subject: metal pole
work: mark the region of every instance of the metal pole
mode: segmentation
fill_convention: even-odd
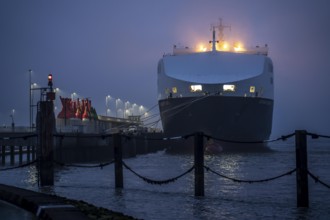
[[[34,128],[35,128],[36,124],[35,126],[34,119],[34,109],[35,105],[34,104],[34,94],[32,94],[33,90],[31,88],[31,127]]]
[[[32,103],[31,98],[32,100],[32,96],[31,92],[32,94],[31,85],[31,77],[32,71],[33,70],[29,69],[29,112],[30,116],[29,114],[30,124],[30,129],[32,129],[32,114],[33,114],[31,110],[33,109],[31,109],[32,107]]]
[[[307,148],[306,133],[308,133],[304,130],[297,130],[295,131],[296,151],[296,172],[297,194],[297,207],[309,207],[309,202],[308,183],[308,175],[307,154]]]

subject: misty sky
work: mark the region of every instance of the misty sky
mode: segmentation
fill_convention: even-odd
[[[210,24],[217,22],[220,16],[224,23],[231,26],[231,30],[225,36],[241,40],[247,46],[263,45],[267,43],[270,49],[269,54],[274,63],[275,81],[275,99],[273,135],[284,135],[299,128],[330,135],[330,1],[326,0],[309,1],[305,0],[202,0],[168,0],[164,1],[142,0],[107,1],[67,0],[52,1],[42,0],[0,0],[0,94],[0,125],[11,123],[10,112],[15,109],[15,121],[17,125],[29,125],[29,77],[28,70],[33,69],[32,81],[46,87],[48,73],[52,73],[54,78],[54,86],[60,88],[63,96],[69,97],[74,91],[81,97],[89,97],[99,114],[106,114],[105,99],[107,95],[150,107],[157,103],[157,89],[156,80],[157,63],[164,53],[171,53],[173,44],[193,46],[200,42],[207,42],[211,39]]]

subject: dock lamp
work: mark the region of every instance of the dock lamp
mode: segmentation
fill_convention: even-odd
[[[47,95],[47,100],[51,101],[55,100],[55,93],[52,88],[53,84],[53,78],[52,74],[49,74],[48,77],[48,86],[50,87],[50,91],[48,93],[47,91],[46,97]]]
[[[48,77],[48,86],[51,87],[53,86],[53,82],[52,81],[53,77],[52,74],[49,74]]]

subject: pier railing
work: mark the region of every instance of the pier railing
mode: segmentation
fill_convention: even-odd
[[[326,138],[330,138],[330,136],[314,134],[303,130],[298,130],[293,133],[276,139],[260,142],[238,142],[230,140],[220,140],[224,142],[231,142],[243,144],[262,143],[272,142],[282,140],[295,136],[296,167],[288,171],[269,178],[259,179],[239,179],[226,176],[204,165],[204,150],[203,137],[212,138],[212,137],[199,133],[192,134],[194,137],[194,165],[184,173],[175,177],[165,180],[154,180],[144,177],[136,172],[122,161],[122,158],[116,158],[121,155],[117,155],[114,161],[121,161],[120,164],[137,176],[148,183],[155,184],[166,184],[174,181],[194,170],[195,170],[195,196],[204,196],[204,169],[220,177],[225,178],[234,182],[245,183],[260,183],[275,180],[290,175],[296,172],[297,200],[297,207],[309,207],[308,175],[317,182],[330,189],[330,185],[329,185],[322,181],[308,169],[307,156],[307,136],[311,136],[313,138],[317,138],[321,137]],[[115,178],[121,178],[122,174],[122,169],[118,170],[115,169]],[[121,188],[123,184],[115,186]],[[118,177],[116,173],[120,173]],[[183,137],[187,139],[187,136]],[[120,148],[120,145],[116,146]],[[219,139],[213,138],[219,140]]]
[[[330,136],[311,133],[304,130],[298,130],[293,133],[274,139],[262,142],[263,143],[287,140],[289,138],[295,137],[296,167],[293,167],[291,170],[262,179],[241,179],[230,177],[204,164],[204,138],[210,139],[210,138],[224,142],[233,142],[232,140],[226,140],[214,138],[199,132],[187,136],[170,138],[162,138],[158,140],[167,141],[175,139],[187,139],[189,136],[194,138],[194,163],[192,167],[174,177],[166,179],[154,179],[146,177],[138,173],[131,167],[127,165],[123,159],[122,148],[122,140],[133,137],[122,134],[95,135],[95,137],[103,139],[108,138],[112,140],[111,145],[113,146],[114,154],[114,159],[107,162],[93,165],[75,164],[70,164],[57,161],[52,158],[46,161],[53,163],[51,165],[86,168],[94,168],[98,167],[102,168],[114,164],[114,168],[115,188],[123,188],[124,184],[123,172],[124,168],[142,180],[150,184],[162,185],[171,183],[194,171],[195,181],[195,196],[204,196],[204,171],[206,171],[223,178],[239,183],[261,183],[275,180],[290,175],[296,172],[297,200],[297,207],[309,207],[308,176],[316,182],[329,189],[330,189],[330,185],[324,182],[321,178],[314,174],[308,169],[307,162],[307,135],[314,139],[319,138],[330,138]],[[38,155],[37,159],[33,157],[32,161],[30,160],[23,164],[21,160],[19,165],[1,168],[0,171],[3,171],[15,169],[37,164],[39,169],[43,161],[42,155]],[[54,184],[53,177],[54,174],[53,169],[38,173],[40,176],[40,181],[47,179],[46,183],[40,183],[41,186]],[[24,139],[35,138],[37,134],[32,135],[18,136],[12,138],[19,139]],[[234,142],[243,144],[260,143],[260,142]],[[8,154],[2,145],[2,156]],[[52,138],[58,137],[58,135],[53,133]],[[61,135],[61,138],[66,138],[66,135]],[[11,147],[10,152],[14,152],[13,147]],[[153,138],[149,141],[156,140],[156,139]],[[22,151],[21,146],[18,151]]]

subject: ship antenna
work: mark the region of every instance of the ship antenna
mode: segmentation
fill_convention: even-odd
[[[212,51],[216,51],[216,43],[218,43],[223,44],[224,42],[224,30],[225,28],[229,28],[231,31],[231,26],[224,25],[222,24],[222,20],[223,19],[219,18],[219,24],[215,25],[211,25],[212,35],[213,33],[212,46]],[[217,41],[216,42],[215,33],[215,28],[219,29],[218,30],[218,36],[219,40]]]
[[[215,26],[214,25],[210,28],[212,28],[212,51],[216,51],[216,45],[215,30]]]

